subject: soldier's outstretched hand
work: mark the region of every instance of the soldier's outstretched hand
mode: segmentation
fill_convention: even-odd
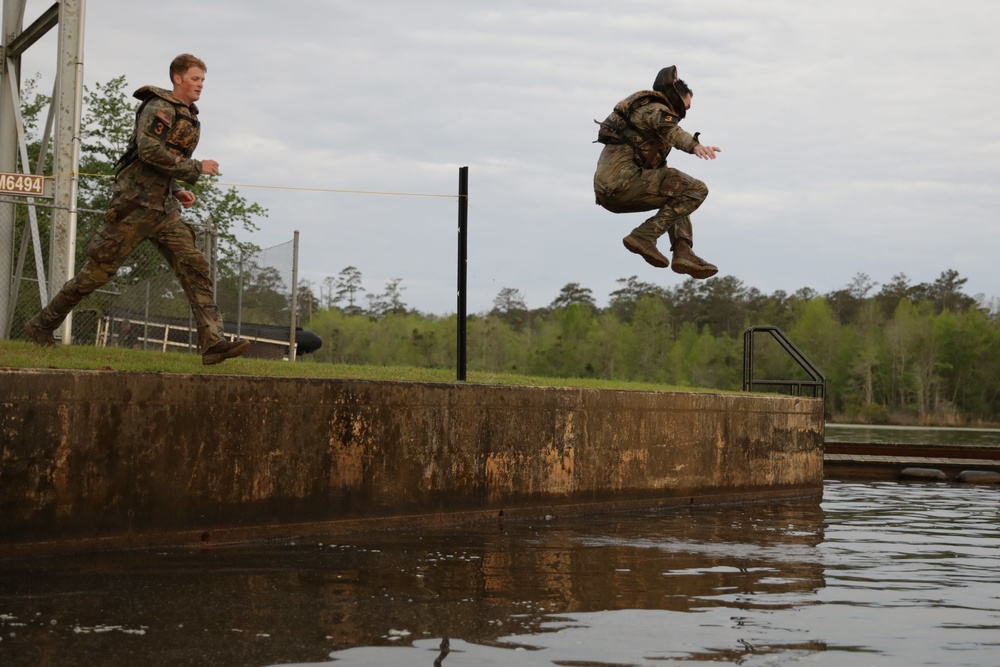
[[[694,154],[701,159],[716,159],[716,152],[721,152],[721,148],[714,146],[708,146],[699,143],[694,146]]]

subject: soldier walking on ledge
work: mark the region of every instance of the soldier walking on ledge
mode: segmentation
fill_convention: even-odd
[[[251,344],[242,340],[227,341],[223,334],[223,323],[214,298],[209,263],[196,246],[194,230],[180,218],[180,207],[190,208],[196,201],[194,193],[181,187],[178,180],[194,185],[201,175],[218,175],[220,166],[213,160],[194,160],[192,156],[200,137],[197,105],[205,81],[206,63],[191,55],[183,54],[174,59],[169,70],[173,91],[145,85],[133,94],[141,103],[136,115],[136,124],[127,152],[119,159],[117,176],[112,187],[112,198],[102,224],[90,242],[85,265],[38,314],[25,325],[25,332],[37,345],[54,346],[56,341],[53,334],[77,304],[112,278],[123,263],[144,239],[152,242],[167,261],[184,289],[197,324],[200,351],[204,365],[211,365],[244,354]]]
[[[701,181],[667,166],[667,155],[673,147],[703,159],[714,159],[721,148],[700,144],[697,133],[691,136],[678,125],[690,107],[693,92],[677,75],[677,67],[671,66],[661,70],[654,81],[653,90],[640,91],[621,101],[600,125],[597,142],[605,144],[599,159],[594,179],[596,203],[615,214],[657,210],[655,214],[622,240],[628,250],[641,256],[652,266],[666,268],[671,262],[657,249],[656,240],[666,232],[670,241],[674,272],[702,279],[716,275],[718,268],[694,254],[690,214],[700,206],[708,194],[707,186]]]

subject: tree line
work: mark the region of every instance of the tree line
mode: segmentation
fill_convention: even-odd
[[[635,276],[620,279],[606,306],[599,308],[590,289],[571,282],[545,307],[529,309],[517,288],[501,288],[490,311],[469,316],[467,348],[469,370],[518,373],[556,377],[597,377],[736,391],[742,389],[743,333],[748,326],[765,324],[779,327],[823,372],[827,380],[827,412],[835,419],[852,422],[962,425],[1000,422],[1000,323],[992,306],[963,292],[967,279],[948,269],[933,282],[914,284],[902,273],[880,287],[865,274],[857,274],[846,287],[822,295],[809,288],[765,294],[730,275],[702,281],[687,280],[669,288],[641,281]],[[369,295],[367,310],[361,306],[361,274],[354,266],[324,282],[323,298],[315,299],[308,327],[325,341],[312,360],[321,362],[454,367],[456,354],[455,315],[435,316],[408,309],[400,296],[404,288],[396,278],[383,294]],[[755,353],[755,376],[774,379],[808,379],[788,356],[764,337]]]

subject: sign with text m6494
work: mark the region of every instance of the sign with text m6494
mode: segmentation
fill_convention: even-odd
[[[23,195],[37,197],[52,197],[51,193],[47,191],[45,180],[44,176],[27,174],[4,173],[0,172],[0,193],[5,194]]]

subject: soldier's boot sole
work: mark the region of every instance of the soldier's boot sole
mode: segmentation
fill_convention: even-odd
[[[36,345],[44,347],[55,347],[57,344],[52,332],[44,329],[33,319],[27,322],[24,327],[24,331],[28,336]]]
[[[623,238],[623,244],[626,249],[633,253],[640,255],[649,264],[658,268],[667,268],[669,265],[669,260],[658,251],[653,243],[649,241],[645,241],[632,235]]]
[[[713,276],[718,273],[718,268],[714,265],[704,261],[699,258],[679,257],[675,255],[672,268],[675,273],[687,275],[697,279],[705,279]]]
[[[240,356],[246,352],[250,347],[250,342],[243,340],[231,341],[224,341],[216,344],[202,355],[203,365],[214,365],[231,358]]]

